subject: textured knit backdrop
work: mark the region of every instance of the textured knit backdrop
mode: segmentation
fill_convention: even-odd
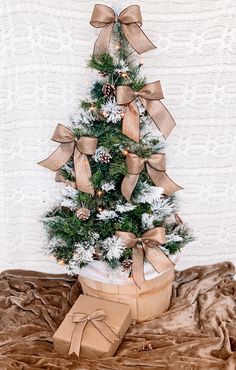
[[[236,237],[236,142],[235,109],[236,63],[235,41],[236,37],[236,0],[144,0],[140,1],[119,1],[119,7],[123,8],[134,3],[141,5],[143,17],[143,29],[159,49],[140,56],[144,63],[143,73],[147,75],[148,81],[161,80],[165,96],[165,104],[176,119],[177,125],[168,139],[167,155],[169,176],[186,189],[178,194],[181,216],[194,229],[196,241],[187,247],[178,268],[224,260],[236,261],[235,241]],[[95,1],[79,0],[0,0],[0,108],[1,112],[0,187],[0,242],[1,248],[0,269],[22,268],[55,272],[63,269],[41,251],[47,240],[40,222],[40,216],[54,204],[62,185],[55,183],[53,173],[36,165],[37,161],[46,157],[57,146],[49,141],[57,122],[67,124],[71,113],[75,111],[91,80],[91,71],[84,69],[98,32],[88,24]],[[102,1],[107,5],[112,5],[112,1]]]

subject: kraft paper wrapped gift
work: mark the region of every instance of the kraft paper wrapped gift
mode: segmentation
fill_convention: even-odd
[[[54,349],[58,352],[69,355],[73,353],[82,358],[95,358],[110,357],[114,355],[131,323],[132,319],[130,305],[123,304],[87,296],[81,294],[53,336]]]

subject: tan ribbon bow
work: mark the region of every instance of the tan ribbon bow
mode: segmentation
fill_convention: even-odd
[[[140,127],[139,118],[139,111],[135,99],[138,98],[150,116],[165,138],[170,134],[172,130],[176,125],[174,120],[170,113],[167,109],[159,100],[164,98],[161,86],[160,81],[155,81],[157,82],[150,83],[146,85],[137,92],[133,90],[130,86],[117,86],[117,103],[121,105],[127,105],[126,111],[125,115],[123,119],[123,134],[127,136],[138,143],[140,138],[139,125]]]
[[[133,279],[136,284],[140,289],[145,282],[144,273],[144,257],[149,261],[156,271],[161,272],[167,270],[165,269],[174,268],[174,264],[170,260],[158,246],[166,243],[165,231],[165,227],[156,227],[152,229],[145,232],[141,238],[137,238],[133,233],[129,232],[116,231],[116,236],[122,238],[127,249],[128,248],[132,248],[132,269]]]
[[[132,5],[126,8],[117,16],[116,15],[113,9],[106,5],[96,4],[94,8],[90,23],[94,27],[102,29],[95,43],[94,50],[94,54],[96,55],[108,52],[112,30],[116,22],[119,21],[123,32],[130,45],[135,49],[137,53],[141,54],[152,49],[156,48],[154,44],[149,40],[145,34],[141,29],[142,23],[142,18],[140,8],[138,5]]]
[[[94,190],[92,185],[90,181],[91,173],[90,165],[88,160],[87,155],[93,155],[95,152],[97,144],[97,138],[91,137],[81,136],[78,140],[74,133],[68,128],[61,124],[58,124],[54,133],[51,139],[61,144],[48,158],[38,163],[40,165],[54,171],[58,171],[70,158],[73,154],[74,158],[74,163],[76,179],[76,185],[79,190],[90,194],[94,195]]]
[[[166,173],[165,158],[165,154],[162,153],[154,154],[147,158],[143,158],[136,155],[137,154],[129,153],[126,157],[126,161],[128,174],[124,178],[122,182],[121,189],[122,194],[129,202],[133,191],[139,179],[139,175],[144,168],[145,163],[146,165],[147,171],[150,177],[156,186],[162,187],[164,190],[164,194],[169,196],[175,192],[183,189],[175,183],[170,179]]]
[[[111,343],[113,343],[120,340],[115,334],[109,326],[104,322],[106,315],[103,310],[99,309],[89,315],[82,313],[76,313],[72,314],[72,320],[75,325],[72,335],[70,347],[69,351],[69,355],[75,353],[79,358],[81,343],[82,339],[84,330],[89,321],[95,326],[95,327],[103,336],[106,339]]]

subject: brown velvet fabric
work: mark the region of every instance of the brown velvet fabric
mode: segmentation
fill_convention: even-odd
[[[5,271],[0,276],[0,370],[33,370],[37,369],[58,370],[108,370],[171,369],[175,370],[188,369],[214,369],[236,370],[236,281],[232,280],[234,273],[234,266],[230,263],[226,262],[213,265],[192,268],[176,273],[171,308],[157,319],[130,327],[115,357],[96,361],[68,358],[53,351],[52,335],[79,294],[79,285],[75,279],[66,275],[52,275],[35,272],[17,270]],[[140,351],[140,347],[146,342],[147,347],[151,345],[152,349],[148,351]]]

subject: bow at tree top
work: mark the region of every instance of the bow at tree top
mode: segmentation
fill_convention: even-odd
[[[46,216],[44,222],[48,232],[49,242],[48,250],[60,263],[65,264],[72,273],[78,273],[79,268],[95,260],[105,261],[109,267],[118,269],[123,273],[132,274],[134,261],[140,268],[134,268],[136,281],[142,281],[141,264],[150,260],[155,269],[159,269],[161,261],[172,268],[173,263],[169,262],[170,255],[174,254],[192,239],[188,228],[177,215],[177,206],[174,193],[182,188],[168,177],[166,171],[163,136],[167,137],[175,125],[174,121],[169,112],[160,101],[164,97],[159,80],[150,84],[140,74],[142,63],[135,61],[137,55],[135,50],[140,53],[155,48],[140,28],[142,24],[140,9],[137,5],[128,7],[119,14],[115,14],[111,8],[103,5],[96,5],[91,20],[91,25],[102,28],[95,44],[95,51],[89,61],[89,68],[98,71],[98,77],[89,90],[87,98],[82,101],[78,110],[72,117],[72,124],[70,129],[61,124],[58,125],[52,139],[60,144],[58,149],[40,164],[56,172],[56,180],[65,182],[66,186],[62,198]],[[160,235],[161,230],[161,238],[155,241],[145,239],[145,235]],[[131,234],[132,246],[129,240]]]

